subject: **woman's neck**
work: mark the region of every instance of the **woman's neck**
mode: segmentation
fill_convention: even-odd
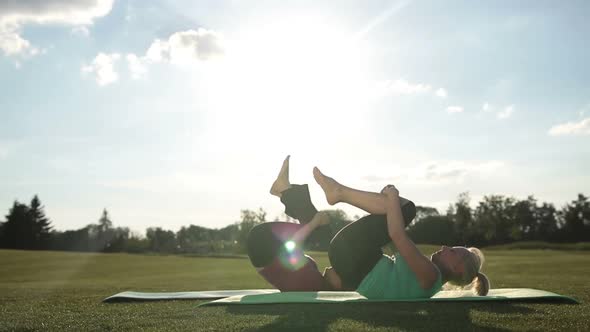
[[[447,269],[438,262],[433,260],[431,260],[432,262],[439,271],[441,274],[442,285],[443,284],[444,284],[450,280],[450,275]]]

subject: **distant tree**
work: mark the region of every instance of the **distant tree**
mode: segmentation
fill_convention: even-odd
[[[34,229],[34,225],[32,224],[29,212],[29,208],[26,204],[22,204],[15,200],[12,207],[9,211],[9,213],[6,217],[6,221],[3,225],[3,237],[1,245],[3,248],[16,249],[33,249],[35,242]]]
[[[333,232],[333,233],[337,233],[341,229],[352,221],[344,211],[340,209],[335,209],[331,210],[325,210],[323,211],[327,212],[330,218],[330,223],[329,225]]]
[[[509,197],[505,197],[501,195],[491,195],[485,197],[479,204],[475,211],[478,229],[478,233],[483,235],[488,244],[496,244],[507,243],[518,237],[519,227],[514,214],[514,206],[515,202],[514,198]]]
[[[140,253],[148,251],[149,247],[149,243],[147,238],[140,235],[132,232],[130,232],[129,237],[127,240],[126,247],[125,251],[131,253]]]
[[[238,234],[240,229],[239,224],[235,223],[222,228],[218,230],[214,233],[214,239],[218,240],[227,241],[231,243],[237,243]]]
[[[98,228],[99,232],[105,232],[109,230],[112,226],[113,224],[108,215],[108,211],[104,208],[101,216],[98,223]]]
[[[543,203],[542,205],[537,207],[535,212],[536,218],[535,235],[533,239],[536,240],[543,240],[547,241],[552,240],[558,240],[558,234],[557,212],[553,204],[547,203]]]
[[[62,232],[56,231],[52,231],[51,236],[51,243],[50,248],[54,250],[79,251],[90,251],[95,250],[89,236],[89,230],[88,226],[77,230],[69,230]]]
[[[116,227],[110,231],[110,238],[107,243],[104,247],[103,251],[108,252],[122,252],[127,250],[128,241],[130,237],[130,232],[129,228],[125,227]]]
[[[468,192],[464,192],[459,194],[457,201],[454,206],[450,206],[447,212],[447,215],[454,224],[454,228],[456,233],[457,241],[465,244],[473,242],[477,237],[475,233],[473,212],[470,206],[470,197]]]
[[[413,221],[415,223],[427,217],[435,216],[439,216],[439,213],[437,209],[433,207],[423,206],[416,206],[416,215]]]
[[[48,249],[50,242],[50,232],[52,227],[50,225],[50,220],[45,216],[44,209],[37,195],[35,195],[31,202],[31,205],[29,210],[30,222],[33,226],[34,248],[32,249]]]
[[[186,227],[183,226],[176,234],[178,248],[181,252],[190,253],[203,252],[207,252],[211,251],[212,242],[212,230],[204,227],[193,225]]]
[[[148,249],[154,252],[169,253],[173,253],[176,249],[177,245],[176,240],[175,233],[171,231],[158,227],[154,228],[148,228],[146,231],[146,236],[148,243]]]
[[[564,239],[569,242],[590,241],[590,203],[587,197],[582,194],[579,194],[577,199],[566,205],[561,212],[562,222],[563,223],[562,232]]]
[[[246,245],[248,236],[251,229],[258,224],[265,222],[267,213],[261,208],[257,211],[247,210],[241,210],[241,220],[239,223],[239,232],[236,240],[238,245],[237,249],[241,252],[246,252]]]
[[[101,216],[98,221],[98,225],[90,225],[90,229],[92,230],[91,235],[93,236],[95,244],[95,250],[100,251],[112,251],[108,248],[112,245],[112,241],[115,237],[115,231],[113,228],[113,223],[110,218],[108,212],[106,208],[104,208]]]
[[[13,206],[6,217],[6,221],[2,226],[2,237],[0,240],[0,247],[19,249],[46,249],[49,247],[50,233],[51,228],[49,219],[45,215],[40,200],[36,194],[31,202],[31,207],[14,200]]]
[[[319,227],[309,235],[305,242],[305,248],[312,250],[318,250],[323,251],[328,250],[330,242],[334,235],[352,221],[343,210],[337,209],[333,210],[324,210],[328,215],[330,219],[330,223],[328,225]]]
[[[408,227],[408,234],[413,241],[420,244],[451,245],[455,244],[459,245],[463,245],[466,243],[457,242],[455,227],[455,223],[446,215],[443,216],[439,215],[429,215],[419,219]]]
[[[538,225],[537,206],[537,200],[531,195],[525,200],[521,200],[516,202],[513,207],[514,218],[517,225],[513,233],[513,240],[533,240],[537,238]]]

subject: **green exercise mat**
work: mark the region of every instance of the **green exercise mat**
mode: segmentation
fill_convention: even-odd
[[[472,292],[468,291],[440,291],[431,298],[413,299],[368,299],[356,292],[333,292],[329,291],[311,292],[290,292],[249,295],[238,295],[225,298],[202,304],[199,306],[218,305],[261,304],[296,303],[345,303],[368,302],[417,302],[482,301],[518,301],[541,302],[555,302],[578,303],[578,301],[573,298],[541,290],[522,288],[506,288],[502,289],[492,289],[487,296],[474,296]]]
[[[326,291],[316,292],[280,292],[275,289],[216,290],[183,292],[138,292],[128,291],[119,293],[102,300],[106,302],[141,301],[174,300],[195,300],[214,299],[218,300],[201,304],[202,305],[267,304],[286,303],[343,303],[366,302],[432,302],[455,301],[514,301],[578,303],[577,299],[541,290],[522,288],[505,288],[503,289],[492,289],[487,296],[475,296],[469,291],[442,291],[436,294],[432,298],[420,299],[368,299],[355,292],[330,292]]]
[[[275,289],[247,289],[245,290],[219,290],[201,291],[179,292],[141,292],[127,291],[116,294],[104,299],[103,302],[114,302],[139,301],[177,300],[206,299],[215,299],[226,298],[236,296],[254,295],[256,294],[261,295],[265,294],[278,293],[279,291]]]

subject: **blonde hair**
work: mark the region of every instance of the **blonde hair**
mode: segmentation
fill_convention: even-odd
[[[490,287],[490,282],[486,275],[480,271],[485,260],[483,253],[477,248],[471,247],[466,249],[471,253],[464,256],[463,262],[464,264],[464,270],[462,275],[455,276],[457,277],[448,281],[449,283],[457,286],[461,286],[460,289],[472,290],[476,294],[480,296],[484,296],[488,294]]]

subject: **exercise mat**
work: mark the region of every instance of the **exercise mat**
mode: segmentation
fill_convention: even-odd
[[[204,299],[215,299],[226,298],[234,296],[256,295],[260,295],[274,293],[278,293],[279,291],[275,289],[248,289],[244,290],[218,290],[200,291],[178,292],[143,292],[125,291],[111,296],[104,299],[103,302],[114,302],[137,301],[147,301],[170,300],[181,300]]]
[[[250,295],[238,295],[220,299],[210,302],[200,304],[200,306],[217,305],[262,304],[297,303],[346,303],[369,302],[463,302],[472,301],[476,302],[489,301],[549,302],[578,303],[576,299],[542,290],[523,288],[503,288],[501,289],[492,289],[487,296],[474,296],[471,291],[440,291],[431,298],[411,299],[368,299],[356,292],[334,292],[330,291],[310,292],[286,292],[282,293],[278,292],[273,293]]]

